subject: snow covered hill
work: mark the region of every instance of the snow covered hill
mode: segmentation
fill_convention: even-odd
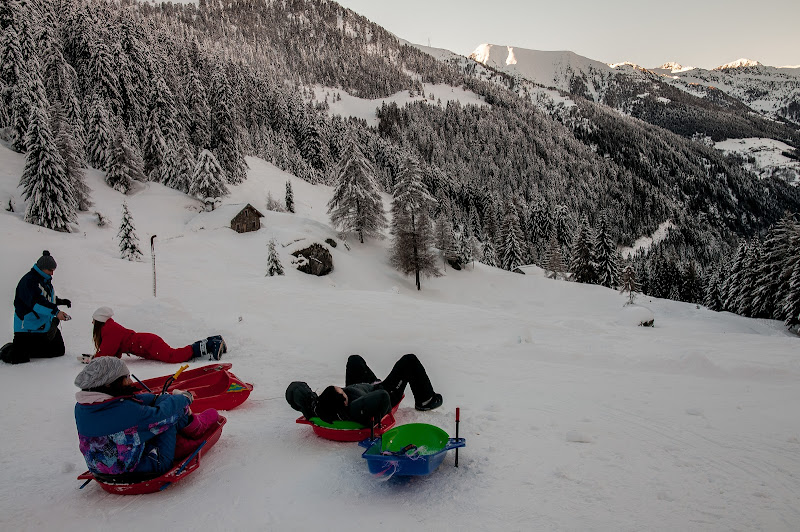
[[[0,146],[0,203],[13,202],[16,212],[0,211],[0,244],[2,251],[0,294],[8,309],[4,340],[11,340],[11,302],[17,281],[46,248],[59,261],[54,281],[58,295],[72,299],[71,321],[63,325],[68,356],[0,368],[3,436],[0,530],[140,530],[167,526],[172,530],[410,530],[468,529],[475,530],[795,530],[800,520],[800,418],[790,412],[800,400],[800,341],[777,322],[748,319],[676,302],[641,297],[639,303],[655,315],[655,328],[637,327],[620,294],[604,288],[550,280],[535,274],[521,275],[479,265],[422,282],[422,292],[387,264],[388,239],[332,248],[335,271],[323,278],[309,277],[290,267],[290,251],[303,243],[338,237],[325,213],[331,189],[306,183],[259,159],[248,158],[248,180],[232,189],[226,203],[249,202],[266,214],[259,232],[238,234],[226,228],[192,230],[199,202],[155,183],[129,198],[105,186],[102,172],[87,173],[95,209],[111,219],[115,227],[99,228],[92,213],[81,214],[75,233],[57,233],[24,223],[18,181],[24,157]],[[226,338],[234,373],[256,386],[248,402],[231,412],[222,437],[193,476],[159,494],[131,497],[108,495],[94,483],[79,491],[76,476],[84,470],[73,418],[73,378],[83,367],[74,357],[91,349],[91,313],[100,305],[112,306],[120,322],[137,330],[157,332],[176,347],[217,332]],[[428,413],[415,412],[410,391],[399,409],[397,421],[433,423],[453,435],[455,407],[462,408],[460,434],[468,440],[455,469],[452,454],[432,476],[383,482],[370,476],[358,446],[320,440],[294,421],[298,414],[287,406],[283,393],[290,380],[306,380],[315,389],[343,381],[346,356],[360,352],[382,377],[401,354],[417,353],[445,401],[442,408]],[[127,201],[142,244],[157,234],[158,298],[153,298],[150,256],[140,263],[119,260],[115,235],[123,201]],[[292,181],[297,214],[264,211],[267,195],[282,199],[286,180]],[[128,357],[129,368],[141,379],[171,373],[177,367]],[[287,275],[266,278],[267,242],[275,237]]]

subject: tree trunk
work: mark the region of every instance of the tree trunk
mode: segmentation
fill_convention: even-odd
[[[420,277],[420,267],[418,253],[417,236],[415,224],[415,216],[413,211],[411,215],[411,220],[413,240],[413,245],[414,261],[415,269],[416,285],[419,292],[421,290]]]

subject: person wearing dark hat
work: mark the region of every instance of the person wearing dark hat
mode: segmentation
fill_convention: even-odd
[[[377,422],[402,400],[407,385],[410,385],[415,399],[415,409],[422,411],[432,410],[444,404],[442,395],[435,392],[425,369],[415,354],[406,354],[397,361],[388,376],[382,381],[378,380],[361,355],[351,355],[348,359],[346,369],[345,387],[329,386],[317,396],[306,383],[297,381],[290,384],[286,392],[287,401],[293,409],[301,411],[306,418],[317,417],[328,423],[338,420],[354,421],[368,427],[373,420]]]
[[[151,333],[140,333],[124,327],[111,318],[114,314],[112,308],[103,306],[97,309],[93,314],[93,336],[96,352],[93,357],[85,356],[84,360],[88,361],[92,358],[111,357],[120,358],[123,353],[138,356],[146,359],[174,363],[184,362],[195,359],[220,360],[222,355],[228,351],[223,337],[218,335],[212,336],[181,348],[172,348],[158,335]]]
[[[58,309],[59,304],[71,308],[71,300],[56,297],[52,282],[57,265],[55,260],[46,249],[29,272],[24,275],[17,285],[14,300],[14,334],[13,343],[4,346],[0,355],[3,361],[14,364],[27,362],[32,358],[49,358],[63,356],[65,352],[64,343],[58,323],[71,319],[69,315]]]
[[[217,410],[209,409],[194,415],[190,409],[193,398],[190,392],[175,390],[170,394],[155,395],[147,393],[136,393],[140,390],[131,380],[129,370],[124,362],[114,357],[103,357],[92,361],[76,376],[75,385],[82,390],[76,393],[75,416],[80,450],[92,474],[112,476],[130,473],[159,474],[169,471],[175,459],[187,456],[201,443],[202,437],[219,419]]]

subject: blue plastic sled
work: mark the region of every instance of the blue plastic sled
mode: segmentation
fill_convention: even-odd
[[[465,446],[465,438],[452,438],[441,428],[429,424],[413,423],[393,428],[373,440],[365,439],[358,444],[366,449],[361,456],[366,460],[370,473],[383,477],[400,476],[419,476],[428,475],[437,469],[444,459],[447,451]]]

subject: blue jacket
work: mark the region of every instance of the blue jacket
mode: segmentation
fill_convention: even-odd
[[[16,288],[14,303],[14,332],[33,333],[45,333],[49,331],[53,319],[59,311],[56,305],[56,299],[51,276],[43,272],[38,266],[34,265],[32,269],[22,277]]]
[[[93,473],[113,475],[134,471],[145,453],[148,441],[177,424],[180,419],[188,413],[189,399],[183,395],[162,395],[158,397],[155,406],[151,406],[155,397],[151,394],[139,394],[135,396],[115,397],[97,392],[81,391],[76,394],[75,418],[79,437],[79,446],[89,469]]]

